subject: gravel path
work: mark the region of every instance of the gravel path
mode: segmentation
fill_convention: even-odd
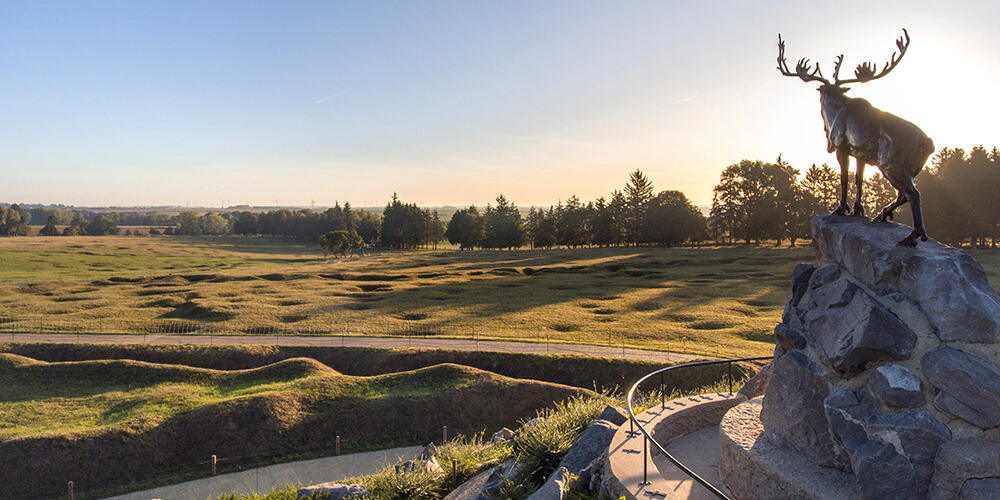
[[[352,454],[281,464],[216,476],[109,498],[108,500],[192,500],[213,499],[221,495],[233,493],[247,494],[256,493],[265,494],[276,488],[283,488],[289,485],[310,485],[375,473],[388,465],[415,458],[422,450],[422,446],[415,446]]]
[[[624,358],[660,362],[673,362],[686,361],[705,356],[628,348],[618,346],[531,342],[473,340],[406,337],[342,336],[259,336],[241,335],[225,336],[203,335],[76,334],[22,333],[2,333],[0,341],[75,343],[134,343],[157,344],[312,346],[336,346],[359,347],[450,349],[459,350],[517,353],[554,354],[575,354],[614,358]]]

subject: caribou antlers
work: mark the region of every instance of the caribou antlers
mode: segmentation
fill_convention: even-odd
[[[905,54],[910,42],[909,36],[905,28],[903,30],[904,36],[895,41],[900,54],[893,53],[890,60],[879,73],[875,74],[876,64],[867,62],[858,65],[855,71],[855,78],[843,80],[839,80],[839,73],[843,60],[843,54],[837,56],[833,75],[834,81],[830,82],[821,73],[819,63],[815,63],[815,69],[810,71],[809,59],[803,58],[797,62],[795,72],[789,71],[784,54],[784,42],[779,34],[778,70],[785,76],[796,76],[806,82],[819,81],[826,85],[837,87],[851,83],[862,83],[878,79],[886,75],[896,67]]]

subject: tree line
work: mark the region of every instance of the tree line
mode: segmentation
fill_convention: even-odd
[[[713,191],[712,205],[707,217],[679,191],[668,190],[657,192],[642,170],[632,171],[624,187],[587,203],[575,195],[548,207],[530,207],[525,214],[502,194],[484,207],[471,206],[455,212],[446,227],[437,212],[401,201],[395,193],[380,214],[353,209],[348,202],[322,211],[309,210],[235,211],[215,213],[181,212],[175,216],[160,213],[75,211],[62,208],[23,208],[18,205],[0,206],[0,236],[28,235],[28,225],[45,223],[40,235],[118,235],[118,225],[153,225],[149,232],[184,235],[238,235],[319,240],[321,236],[339,232],[335,240],[403,249],[432,246],[445,239],[463,249],[495,249],[641,245],[696,245],[711,241],[722,244],[756,244],[787,240],[791,244],[810,237],[812,216],[833,210],[840,200],[840,173],[827,165],[812,165],[802,174],[779,157],[776,161],[743,160],[724,169]],[[1000,150],[976,146],[967,153],[961,148],[943,148],[915,181],[923,196],[925,223],[933,238],[954,245],[995,245],[1000,234],[1000,197],[995,194],[1000,186]],[[897,193],[878,171],[864,182],[862,203],[868,216],[873,216],[894,199]],[[904,208],[896,211],[896,222],[910,223],[910,212]],[[849,186],[849,203],[853,203],[853,177]],[[344,247],[329,243],[328,249]]]
[[[496,207],[489,203],[482,212],[475,206],[457,211],[449,222],[445,235],[450,243],[459,245],[461,249],[485,248],[494,249],[507,249],[525,246],[536,248],[595,246],[613,246],[647,244],[670,246],[701,243],[707,236],[707,219],[680,191],[664,191],[654,195],[653,185],[640,169],[630,173],[629,181],[622,190],[614,190],[608,198],[601,197],[585,204],[575,195],[546,209],[531,207],[523,219],[517,207],[502,195],[496,197]]]
[[[722,172],[719,184],[714,188],[709,223],[710,238],[721,243],[741,242],[745,244],[787,240],[793,245],[797,239],[811,237],[810,221],[813,216],[833,210],[839,204],[841,190],[840,173],[826,164],[810,166],[800,178],[799,172],[779,158],[774,163],[746,160],[728,167]],[[968,154],[961,148],[943,148],[932,159],[931,164],[914,180],[921,194],[925,224],[933,238],[951,245],[989,245],[995,247],[1000,231],[1000,198],[996,194],[1000,189],[1000,150],[976,146]],[[862,202],[867,216],[874,217],[897,196],[896,190],[878,171],[864,181]],[[911,213],[906,206],[895,211],[895,222],[912,225]],[[852,171],[848,191],[848,204],[854,204],[854,180]]]

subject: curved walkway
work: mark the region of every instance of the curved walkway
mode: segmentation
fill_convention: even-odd
[[[261,336],[239,335],[158,335],[123,334],[69,334],[47,333],[2,333],[0,341],[66,343],[121,343],[220,345],[260,345],[393,348],[451,349],[455,350],[543,354],[574,354],[600,357],[632,359],[667,363],[688,361],[705,356],[630,348],[579,344],[478,340],[408,337],[334,336]]]
[[[213,499],[224,494],[238,493],[242,495],[267,493],[276,488],[284,488],[290,485],[309,485],[372,474],[401,461],[415,458],[422,450],[422,446],[414,446],[330,457],[280,464],[210,477],[109,498],[108,500],[149,500],[154,499],[171,500]]]

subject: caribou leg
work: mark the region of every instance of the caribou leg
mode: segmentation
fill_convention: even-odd
[[[893,218],[893,212],[900,206],[908,202],[906,198],[901,192],[898,192],[896,199],[887,206],[883,208],[878,216],[872,219],[877,222],[882,222],[891,221]]]
[[[864,208],[861,202],[862,196],[862,191],[864,180],[864,170],[866,165],[863,161],[856,159],[857,166],[855,179],[856,187],[856,199],[850,216],[864,216]]]
[[[841,168],[841,196],[839,206],[831,213],[834,215],[847,215],[849,212],[849,208],[847,204],[847,195],[849,180],[849,156],[846,150],[836,150],[836,156]]]
[[[898,172],[896,168],[891,167],[882,169],[888,180],[911,205],[914,229],[907,237],[897,243],[898,246],[905,246],[916,247],[918,238],[922,241],[927,241],[927,235],[923,223],[921,207],[920,195],[914,184],[911,176],[904,173]]]

